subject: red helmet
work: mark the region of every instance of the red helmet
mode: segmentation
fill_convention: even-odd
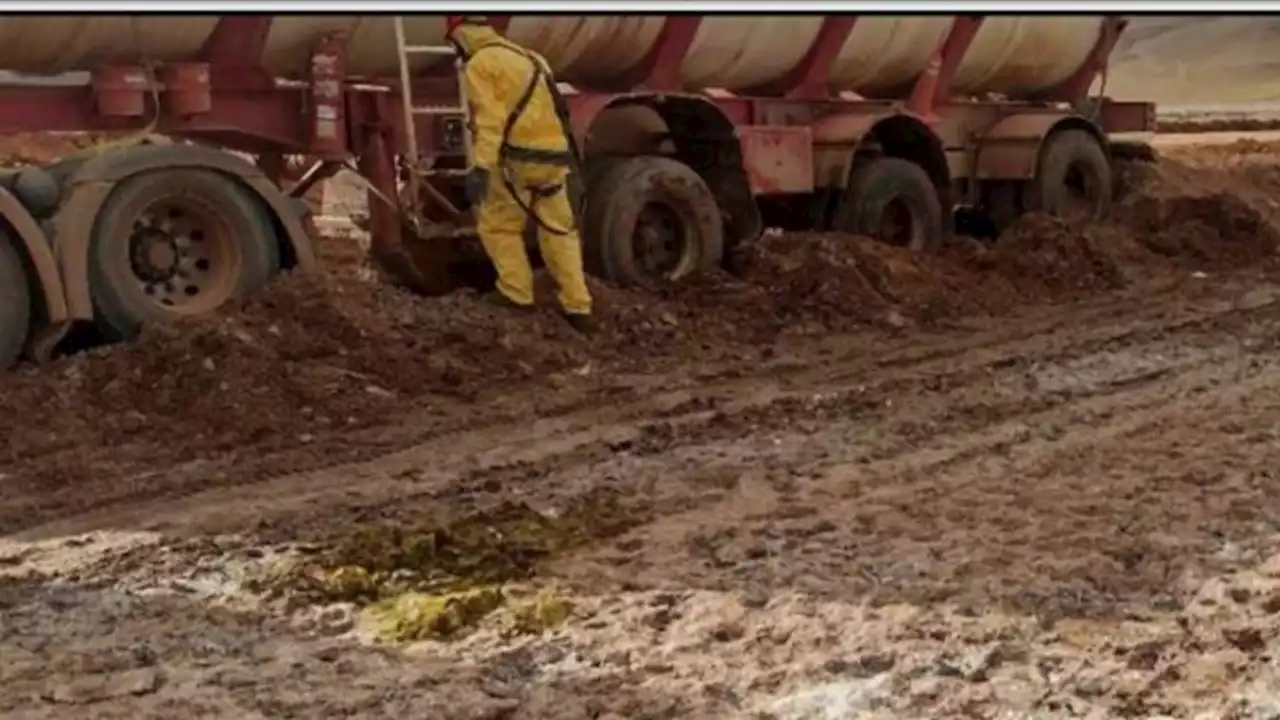
[[[446,34],[450,34],[461,25],[468,24],[482,25],[486,23],[486,18],[481,16],[449,15],[445,16]]]

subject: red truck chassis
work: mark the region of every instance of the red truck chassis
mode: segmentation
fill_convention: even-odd
[[[1029,208],[1063,212],[1071,198],[1105,212],[1111,179],[1099,176],[1097,158],[1109,159],[1108,133],[1154,130],[1154,105],[1090,100],[1088,95],[1126,22],[1109,18],[1088,61],[1059,86],[1036,97],[1014,101],[952,97],[951,79],[983,21],[982,16],[958,16],[924,74],[889,98],[848,98],[831,93],[825,78],[838,51],[859,20],[856,15],[829,16],[803,61],[784,78],[744,93],[680,89],[678,70],[702,19],[698,15],[669,16],[654,49],[615,87],[575,87],[568,95],[574,131],[585,156],[584,250],[590,271],[625,285],[655,271],[673,277],[697,266],[728,262],[767,226],[856,231],[924,249],[945,229],[954,207],[978,208],[998,226]],[[94,283],[130,283],[161,296],[172,283],[94,269],[109,204],[124,183],[175,171],[212,171],[238,185],[272,220],[275,261],[268,269],[315,264],[299,202],[290,202],[358,157],[358,171],[370,182],[369,227],[375,248],[399,242],[406,212],[428,222],[454,220],[466,211],[457,180],[441,172],[425,185],[427,198],[402,198],[399,158],[405,132],[400,95],[385,79],[348,77],[342,36],[316,37],[307,81],[277,81],[258,65],[273,18],[239,14],[221,19],[196,62],[95,67],[87,87],[0,87],[0,132],[145,131],[258,155],[257,167],[213,148],[184,144],[126,148],[49,171],[60,189],[50,208],[24,194],[22,182],[0,187],[0,214],[29,279],[29,320],[19,342],[36,358],[45,358],[74,322],[102,320],[104,303],[115,298],[108,335],[127,336],[142,322],[211,309],[232,293],[258,283],[235,278],[201,304],[161,303],[145,309],[136,293],[98,291]],[[464,162],[460,112],[420,116],[414,128],[422,156],[435,168],[460,168]],[[441,62],[412,89],[416,105],[456,106],[457,83],[449,63]],[[286,156],[309,156],[315,164],[298,183],[286,178]],[[694,253],[657,259],[674,235]],[[136,231],[127,245],[136,254],[166,255],[155,248],[139,250]],[[5,364],[5,315],[0,312],[0,365]],[[927,182],[928,198],[916,191],[919,177]],[[671,212],[648,213],[655,203]]]

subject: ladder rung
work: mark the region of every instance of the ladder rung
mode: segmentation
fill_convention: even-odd
[[[450,106],[420,106],[411,108],[412,112],[416,115],[450,115],[463,113],[463,108]]]
[[[451,46],[435,46],[413,45],[405,45],[402,50],[405,53],[437,55],[452,55],[456,54],[456,50]]]
[[[421,239],[426,241],[465,238],[470,238],[478,235],[478,230],[474,227],[452,229],[440,231],[433,231],[429,228],[420,235]]]

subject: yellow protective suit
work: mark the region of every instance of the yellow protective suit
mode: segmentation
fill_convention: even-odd
[[[571,166],[564,159],[571,157],[569,140],[556,112],[554,97],[537,72],[540,68],[549,80],[550,72],[545,59],[501,37],[494,29],[483,25],[463,24],[452,31],[450,38],[459,46],[465,58],[464,81],[472,122],[473,164],[488,171],[488,192],[477,210],[477,229],[483,245],[498,273],[497,289],[511,302],[528,307],[534,303],[533,274],[522,236],[527,223],[535,224],[541,255],[558,288],[558,299],[565,313],[589,316],[593,304],[584,277],[581,243],[565,183]],[[522,109],[521,102],[532,84],[536,82]],[[541,153],[550,161],[537,162]]]

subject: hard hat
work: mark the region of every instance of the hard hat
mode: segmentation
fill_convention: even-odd
[[[483,16],[450,15],[445,17],[446,34],[452,33],[455,29],[464,24],[481,25],[487,24],[487,18]]]

